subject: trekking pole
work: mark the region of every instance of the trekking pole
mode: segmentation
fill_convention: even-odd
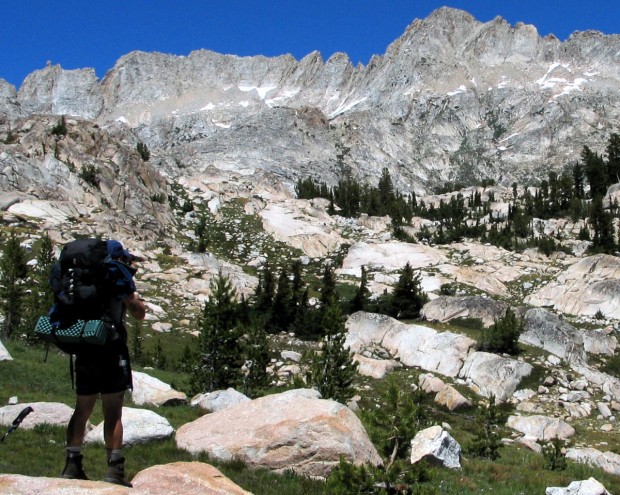
[[[27,415],[34,411],[30,405],[20,412],[18,416],[16,417],[8,431],[4,435],[0,440],[0,443],[3,443],[6,437],[11,433],[16,430]]]

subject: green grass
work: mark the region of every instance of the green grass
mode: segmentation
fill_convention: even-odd
[[[543,457],[519,445],[506,445],[500,451],[500,459],[493,461],[463,456],[462,469],[457,471],[437,468],[431,470],[431,480],[425,486],[429,491],[446,495],[492,493],[503,495],[544,493],[545,488],[551,486],[567,486],[570,482],[594,477],[612,491],[619,479],[594,468],[569,462],[566,471],[554,472],[543,470]],[[211,463],[240,486],[256,495],[328,495],[324,483],[291,473],[275,474],[265,469],[249,469],[241,462],[222,463],[211,460],[205,455],[194,456],[176,447],[174,438],[124,448],[129,478],[149,466],[182,461],[198,461]],[[44,363],[45,350],[41,348],[30,348],[9,340],[5,345],[15,360],[0,362],[0,403],[6,404],[10,396],[18,396],[21,403],[40,401],[53,401],[74,405],[74,392],[71,387],[67,357],[52,350]],[[8,436],[0,448],[0,472],[36,476],[58,476],[64,465],[64,428],[44,425],[31,430],[19,428]],[[437,424],[447,423],[451,425],[450,433],[464,448],[473,437],[474,407],[456,414],[436,406],[429,396],[425,402],[431,419]],[[616,434],[602,433],[585,422],[574,421],[580,439],[603,450],[619,451],[620,439]],[[381,407],[380,398],[385,382],[361,377],[357,381],[360,408]],[[149,408],[168,419],[175,429],[203,415],[201,410],[187,405]],[[84,447],[85,467],[91,479],[102,479],[105,467],[105,453],[102,445],[88,445]],[[404,367],[392,374],[401,389],[410,389],[412,384],[417,382],[420,371]],[[175,372],[149,369],[144,371],[167,382],[183,383],[184,376]],[[475,403],[477,398],[467,388],[458,386],[459,390]],[[103,420],[98,404],[91,420],[96,424]],[[502,428],[502,436],[508,438],[511,432]],[[133,407],[129,399],[126,405]]]

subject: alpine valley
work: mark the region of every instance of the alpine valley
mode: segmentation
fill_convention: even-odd
[[[66,70],[53,63],[29,75],[18,89],[0,78],[0,226],[3,242],[16,231],[27,251],[46,233],[58,250],[63,243],[83,235],[115,237],[146,260],[138,264],[138,289],[149,305],[145,340],[171,341],[169,361],[180,360],[175,345],[196,340],[198,317],[214,286],[210,283],[223,272],[244,300],[252,300],[267,265],[275,272],[298,259],[312,289],[309,305],[319,305],[321,270],[332,265],[343,300],[366,279],[371,299],[377,300],[394,289],[405,266],[413,269],[427,298],[419,319],[406,321],[365,310],[346,315],[346,345],[355,353],[361,382],[346,413],[363,409],[375,384],[394,373],[434,396],[434,404],[447,414],[471,415],[475,403],[493,398],[513,408],[503,430],[506,448],[527,450],[542,466],[542,446],[553,437],[571,441],[561,454],[581,468],[579,482],[618,490],[620,475],[620,324],[620,261],[618,257],[620,140],[620,35],[577,31],[564,42],[522,23],[512,26],[500,17],[483,24],[461,9],[441,8],[425,19],[414,20],[403,34],[365,66],[353,66],[345,54],[335,54],[325,62],[317,51],[303,57],[240,57],[199,50],[185,56],[135,51],[124,56],[99,80],[92,69]],[[286,460],[301,475],[327,477],[343,454],[362,463],[379,457],[364,434],[351,425],[358,451],[339,452],[331,429],[315,441],[333,456],[317,463],[313,449],[301,450]],[[276,393],[299,384],[306,374],[301,352],[315,345],[288,331],[269,335],[278,353],[269,367]],[[387,183],[391,194],[410,209],[401,217],[376,205],[378,213],[346,214],[331,189],[356,184],[363,193]],[[228,437],[211,449],[193,443],[201,435],[183,426],[177,429],[176,445],[193,453],[205,448],[212,459],[239,458],[249,465],[283,473],[282,460],[250,455]],[[477,349],[476,339],[512,310],[523,324],[518,357]],[[270,407],[296,422],[295,411],[328,413],[306,392],[274,398]],[[213,412],[210,434],[230,427],[233,411],[220,416]],[[275,453],[282,444],[305,444],[296,437],[256,446],[256,451]],[[17,476],[0,475],[0,485],[11,482],[15,493],[28,493]],[[301,195],[302,182],[333,194]],[[591,170],[599,163],[608,168],[601,187]],[[257,411],[251,418],[258,422],[268,401],[253,399]],[[453,225],[457,210],[463,214],[458,235]],[[581,166],[584,187],[576,185]],[[436,493],[481,493],[474,490]],[[595,487],[587,493],[607,493]],[[519,231],[517,220],[527,218]]]

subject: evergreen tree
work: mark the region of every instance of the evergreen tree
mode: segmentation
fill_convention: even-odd
[[[295,317],[295,313],[294,300],[289,275],[285,267],[282,267],[278,280],[277,290],[273,299],[271,315],[269,322],[271,332],[286,331],[293,322]]]
[[[584,165],[584,172],[590,187],[590,196],[593,200],[597,196],[603,196],[606,194],[608,183],[606,165],[602,157],[598,154],[593,152],[585,145],[582,154],[582,158]]]
[[[476,429],[476,436],[465,449],[467,453],[476,457],[494,460],[500,457],[499,451],[502,446],[501,440],[497,427],[505,421],[502,413],[495,403],[495,397],[491,395],[488,406],[482,403],[477,408],[475,417]]]
[[[337,300],[336,284],[336,280],[334,270],[330,264],[326,264],[323,271],[321,293],[320,298],[320,302],[322,307],[326,307],[332,300]]]
[[[56,260],[51,239],[46,233],[33,244],[34,262],[29,279],[30,290],[25,294],[24,303],[24,316],[21,323],[22,331],[21,333],[25,335],[27,341],[35,342],[34,328],[39,317],[47,313],[53,304],[54,296],[49,283],[50,272]]]
[[[608,145],[606,149],[607,155],[607,175],[611,184],[620,182],[620,134],[614,133],[610,136]]]
[[[590,251],[596,253],[602,252],[612,254],[615,252],[617,246],[615,239],[613,220],[612,215],[605,210],[603,203],[602,196],[596,196],[592,201],[591,205],[589,221],[593,231],[592,244]]]
[[[583,166],[577,161],[572,168],[572,174],[574,191],[574,195],[576,198],[583,199],[585,196],[584,186],[585,180],[585,172]]]
[[[254,296],[254,306],[258,313],[264,315],[267,321],[269,319],[276,288],[276,283],[268,261],[264,265],[263,272],[259,275],[259,281]]]
[[[14,231],[11,231],[8,239],[5,239],[2,248],[2,256],[0,259],[0,311],[4,317],[1,333],[2,337],[7,338],[11,337],[14,331],[18,329],[24,315],[23,311],[24,297],[25,291],[22,283],[28,272],[26,260],[26,256]]]
[[[229,279],[220,272],[210,283],[211,294],[204,307],[199,323],[200,330],[199,351],[198,361],[192,371],[191,385],[195,391],[208,392],[236,386],[240,382],[241,374],[241,368],[244,363],[244,359],[242,351],[241,332],[238,325],[237,302],[237,294]]]
[[[269,376],[266,369],[270,362],[269,350],[267,336],[263,326],[255,323],[250,325],[247,329],[245,345],[245,364],[246,372],[243,381],[243,393],[250,397],[256,397],[262,389],[269,385]]]
[[[485,330],[478,344],[478,349],[482,351],[491,352],[500,354],[505,353],[513,355],[517,355],[519,352],[518,340],[523,330],[523,321],[509,308],[504,316],[495,321],[494,325],[489,329]]]
[[[367,272],[365,266],[361,266],[361,276],[360,285],[351,303],[351,312],[364,311],[367,307],[369,303],[371,293],[367,286]]]
[[[428,301],[428,296],[421,290],[421,282],[419,274],[415,275],[410,264],[407,262],[396,285],[393,290],[390,303],[390,315],[395,318],[408,319],[417,318],[424,304]]]
[[[324,311],[322,321],[322,325],[325,335],[321,342],[321,349],[312,356],[309,373],[309,381],[321,394],[324,399],[333,399],[345,403],[353,394],[353,381],[357,373],[358,363],[353,361],[353,354],[349,349],[344,347],[345,337],[345,322],[339,305],[335,299],[331,299]]]

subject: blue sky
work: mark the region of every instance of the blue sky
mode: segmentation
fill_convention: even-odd
[[[29,73],[44,67],[48,60],[67,69],[92,67],[101,79],[122,55],[135,50],[152,51],[181,55],[203,48],[226,54],[275,56],[289,53],[299,60],[314,50],[320,51],[325,60],[335,52],[346,52],[353,62],[367,64],[373,54],[383,54],[389,44],[401,35],[415,18],[424,18],[443,5],[465,10],[484,23],[500,15],[513,25],[520,21],[535,25],[542,36],[552,33],[564,41],[572,32],[593,29],[612,35],[620,32],[620,11],[618,0],[387,0],[272,0],[266,1],[216,0],[110,0],[106,1],[66,0],[2,0],[0,27],[0,76],[18,88]]]

